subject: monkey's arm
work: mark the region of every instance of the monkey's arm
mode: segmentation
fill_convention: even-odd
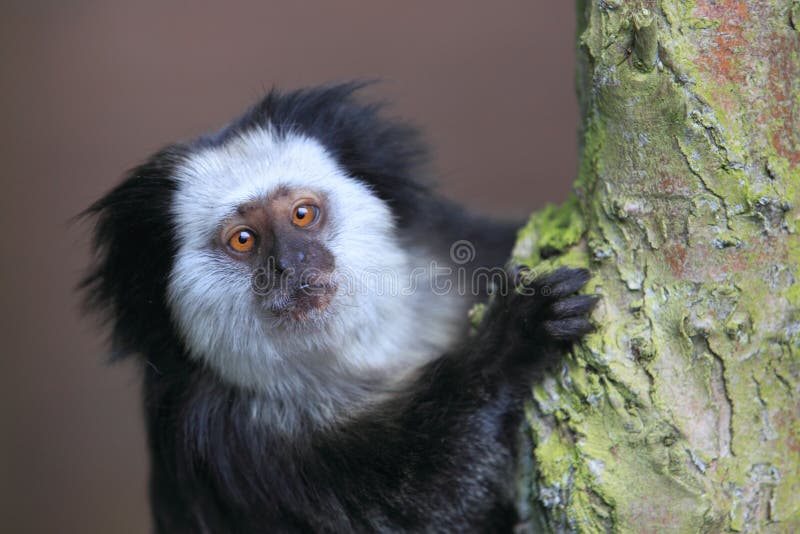
[[[513,461],[524,399],[538,370],[564,353],[569,346],[592,328],[587,316],[596,302],[596,297],[574,295],[588,280],[587,270],[560,269],[525,286],[525,294],[514,292],[499,296],[491,306],[476,337],[470,340],[461,351],[455,351],[430,364],[407,393],[366,417],[356,421],[318,442],[318,456],[325,465],[321,471],[351,474],[340,482],[342,503],[355,524],[367,529],[387,527],[415,531],[443,531],[510,530],[516,520],[513,503]]]

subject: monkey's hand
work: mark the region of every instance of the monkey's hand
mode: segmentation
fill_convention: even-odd
[[[600,298],[595,295],[577,295],[588,281],[591,275],[587,269],[560,268],[544,275],[533,277],[526,270],[518,270],[512,279],[516,281],[516,289],[510,289],[497,297],[484,318],[481,331],[482,341],[495,347],[494,353],[502,356],[500,362],[506,372],[520,372],[526,381],[531,372],[551,363],[569,349],[572,344],[594,329],[588,317]]]
[[[521,331],[545,344],[573,343],[594,329],[588,317],[600,298],[596,295],[575,295],[588,281],[591,275],[587,269],[561,268],[527,282],[524,275],[517,292],[508,300],[508,306],[513,318],[517,321]]]

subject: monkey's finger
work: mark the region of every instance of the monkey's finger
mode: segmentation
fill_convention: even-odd
[[[551,308],[553,313],[556,317],[563,318],[586,315],[591,312],[598,302],[600,297],[597,295],[579,295],[560,300],[554,303]]]
[[[574,341],[591,332],[595,329],[593,324],[587,318],[565,318],[567,319],[545,321],[542,326],[545,331],[552,339],[562,341]]]
[[[536,280],[534,285],[538,287],[542,295],[554,298],[559,298],[576,292],[586,285],[590,278],[590,273],[588,269],[580,268],[560,268],[555,271]]]

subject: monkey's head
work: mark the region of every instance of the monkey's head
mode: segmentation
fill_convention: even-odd
[[[420,339],[418,347],[408,346],[411,355],[438,350],[453,334],[452,321],[431,321],[429,332],[419,326],[419,313],[437,314],[436,308],[395,290],[414,268],[416,236],[398,230],[416,217],[425,189],[414,179],[424,153],[413,129],[380,118],[374,105],[361,105],[351,96],[359,85],[348,84],[282,94],[274,91],[242,117],[216,134],[165,149],[131,172],[123,182],[88,210],[97,218],[95,268],[86,281],[94,305],[105,308],[114,325],[114,342],[122,352],[138,351],[151,354],[175,345],[231,382],[256,388],[280,366],[385,367],[390,345],[401,346],[412,337]],[[388,281],[395,291],[375,286]]]

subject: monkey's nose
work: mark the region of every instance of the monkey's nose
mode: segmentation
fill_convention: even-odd
[[[299,270],[307,259],[305,252],[301,251],[297,251],[293,253],[276,255],[274,258],[275,269],[279,274],[287,271],[295,271]]]
[[[277,273],[282,273],[289,270],[293,269],[291,262],[285,257],[275,257],[275,265]]]

